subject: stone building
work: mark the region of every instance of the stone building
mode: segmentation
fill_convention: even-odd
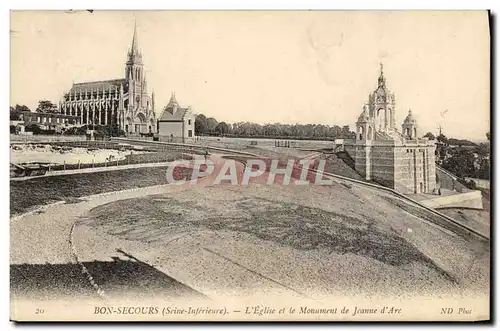
[[[363,110],[356,123],[356,139],[344,142],[344,149],[354,161],[356,171],[364,176],[366,180],[371,180],[396,190],[402,193],[434,193],[436,186],[435,141],[430,141],[426,138],[419,138],[418,124],[410,109],[402,124],[400,132],[395,123],[396,102],[395,95],[388,89],[383,71],[383,66],[381,66],[377,89],[369,95],[368,104],[364,105]]]
[[[157,128],[158,134],[161,140],[173,140],[183,142],[188,138],[193,138],[195,135],[195,117],[190,107],[186,108],[182,108],[177,101],[175,97],[175,93],[173,93],[169,102],[161,114],[157,123]]]
[[[82,124],[108,125],[116,126],[129,134],[154,133],[156,120],[154,109],[154,91],[150,97],[147,87],[147,82],[141,53],[139,49],[136,26],[134,27],[132,42],[125,65],[124,78],[73,84],[70,90],[64,94],[59,104],[60,113],[79,117]]]
[[[42,113],[36,112],[24,111],[20,113],[20,119],[25,126],[36,124],[40,126],[44,130],[56,129],[56,127],[68,127],[78,125],[80,125],[80,119],[78,116],[61,114],[59,113]]]

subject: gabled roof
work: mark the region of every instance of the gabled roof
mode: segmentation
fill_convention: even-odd
[[[168,120],[169,121],[177,121],[175,120],[181,121],[185,116],[189,109],[185,108],[177,108],[177,111],[173,113],[166,108],[165,108],[159,120],[162,121]]]
[[[81,93],[79,92],[85,93],[85,91],[97,90],[101,90],[103,89],[107,91],[109,89],[114,90],[116,87],[119,91],[121,84],[125,87],[126,79],[114,79],[112,80],[99,81],[89,82],[77,83],[73,85],[69,92],[72,93]]]
[[[177,101],[175,97],[175,92],[173,92],[171,96],[171,98],[168,104],[163,108],[163,112],[159,118],[160,121],[182,121],[184,117],[186,117],[187,113],[191,112],[190,108],[182,108]]]

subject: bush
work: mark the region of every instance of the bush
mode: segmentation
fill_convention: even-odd
[[[64,135],[85,135],[86,131],[86,126],[81,126],[83,127],[74,127],[68,128],[68,129],[64,131]]]
[[[467,187],[468,189],[475,190],[477,189],[476,183],[472,180],[467,180],[463,178],[458,178],[457,181],[461,184]]]
[[[28,132],[33,132],[33,134],[41,134],[43,130],[42,130],[40,126],[36,124],[30,124],[25,127],[25,131]]]

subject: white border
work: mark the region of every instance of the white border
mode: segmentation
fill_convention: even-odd
[[[186,0],[170,1],[146,0],[136,1],[126,0],[116,1],[90,0],[77,2],[73,1],[50,0],[42,1],[9,1],[1,1],[2,10],[0,17],[2,29],[0,35],[2,47],[1,51],[4,73],[9,73],[9,33],[8,35],[10,9],[86,9],[90,8],[99,9],[238,9],[282,9],[289,10],[296,9],[351,10],[374,9],[378,10],[391,9],[401,10],[406,9],[433,9],[437,10],[490,9],[496,14],[500,13],[498,0],[450,1],[423,0],[417,1],[367,1],[355,0],[330,2],[318,0],[294,0],[282,1],[272,0],[220,1]],[[0,162],[2,178],[1,193],[1,199],[4,230],[0,231],[2,247],[1,252],[2,260],[1,264],[2,295],[1,299],[2,329],[12,329],[16,326],[9,322],[9,297],[8,293],[9,279],[8,269],[9,259],[9,238],[8,234],[9,226],[9,183],[7,162]],[[3,126],[0,145],[4,157],[9,158],[8,150],[9,134],[7,129],[9,98],[9,74],[4,74],[2,78],[2,87],[0,94],[1,104],[5,107],[1,113]],[[170,329],[193,326],[167,325],[161,325]],[[52,325],[31,326],[35,329],[52,328]],[[103,329],[111,327],[102,325],[92,325],[93,329]],[[126,327],[141,330],[144,325]],[[437,326],[425,325],[426,330],[443,326]],[[498,148],[498,139],[495,138],[495,156]],[[498,83],[492,93],[498,96]],[[494,313],[498,320],[498,301]],[[73,327],[65,325],[58,328],[66,330]],[[498,32],[494,36],[496,46],[498,44]],[[218,329],[218,326],[204,326],[204,328]],[[497,223],[494,235],[496,237],[499,227]],[[119,325],[114,328],[121,328],[126,325]],[[386,328],[384,324],[378,328]],[[498,26],[498,16],[495,22]],[[494,182],[491,187],[497,187]],[[452,328],[457,325],[448,325]],[[346,325],[338,325],[339,328]],[[397,324],[397,328],[402,326]],[[495,167],[496,172],[499,168]]]

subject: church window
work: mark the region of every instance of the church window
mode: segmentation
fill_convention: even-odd
[[[188,125],[191,125],[191,119],[188,120]]]

